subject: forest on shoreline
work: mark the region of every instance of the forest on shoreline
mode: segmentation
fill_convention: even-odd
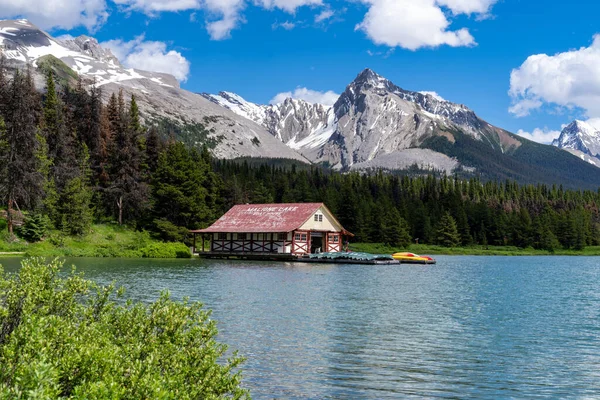
[[[10,77],[0,61],[0,196],[3,216],[0,220],[1,239],[5,242],[19,240],[64,243],[67,237],[83,238],[90,234],[93,224],[111,224],[147,234],[153,240],[191,244],[188,230],[206,227],[235,204],[255,203],[324,202],[347,229],[356,235],[355,242],[380,243],[401,249],[415,243],[447,247],[500,246],[548,251],[567,250],[580,251],[587,247],[600,245],[599,191],[567,190],[555,185],[520,185],[512,181],[494,182],[415,172],[400,174],[378,172],[367,174],[337,172],[318,166],[306,166],[283,160],[214,160],[206,147],[184,145],[175,133],[156,126],[145,127],[134,97],[125,100],[123,93],[112,94],[105,105],[102,100],[102,89],[94,86],[87,90],[81,82],[74,88],[58,86],[51,70],[47,70],[46,91],[40,94],[34,87],[31,71],[18,71]]]

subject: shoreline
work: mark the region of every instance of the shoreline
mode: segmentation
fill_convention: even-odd
[[[467,248],[451,248],[446,251],[437,249],[399,249],[401,250],[371,252],[362,250],[362,246],[356,247],[351,247],[351,251],[366,252],[374,254],[393,254],[393,252],[400,252],[407,251],[422,255],[437,256],[467,256],[490,257],[533,257],[540,256],[595,257],[600,256],[600,250],[586,251],[561,250],[553,253],[546,251],[540,251],[536,250],[530,251],[524,249],[520,251],[491,249],[487,250]],[[116,256],[106,255],[72,254],[69,249],[65,249],[65,253],[61,254],[52,251],[46,252],[36,252],[36,254],[28,254],[25,252],[0,252],[0,258],[20,258],[37,257],[52,258],[56,257],[63,258],[132,259],[130,260],[151,259],[200,259],[202,258],[195,254],[190,257],[152,257],[117,255]]]
[[[382,254],[392,254],[396,252],[410,252],[422,255],[437,256],[435,255],[454,256],[553,256],[600,256],[600,246],[589,246],[582,250],[562,249],[557,249],[553,252],[546,250],[538,250],[531,248],[520,248],[509,246],[478,246],[445,248],[440,246],[430,245],[412,245],[404,249],[392,247],[381,244],[360,243],[350,244],[350,249],[354,251]]]

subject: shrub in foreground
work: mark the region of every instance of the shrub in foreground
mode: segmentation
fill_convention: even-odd
[[[0,270],[0,399],[40,398],[49,399],[197,399],[248,398],[248,393],[240,387],[241,376],[235,371],[243,360],[235,354],[223,360],[227,347],[216,342],[217,329],[208,312],[199,303],[175,302],[165,292],[155,303],[147,305],[119,299],[123,293],[112,286],[102,287],[84,279],[73,271],[65,279],[59,276],[60,262],[54,261],[47,265],[42,258],[24,260],[19,274],[9,275]]]

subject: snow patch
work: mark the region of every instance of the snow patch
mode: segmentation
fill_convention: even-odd
[[[420,93],[426,96],[430,96],[439,101],[444,102],[448,102],[444,98],[440,96],[437,92],[433,91],[421,91],[418,93]]]

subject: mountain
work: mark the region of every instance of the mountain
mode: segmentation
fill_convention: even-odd
[[[293,98],[276,105],[259,105],[251,103],[232,93],[224,92],[214,95],[193,93],[180,88],[178,81],[168,74],[125,68],[109,50],[104,48],[93,38],[85,36],[64,40],[53,38],[26,20],[0,21],[0,52],[7,60],[8,70],[33,65],[36,84],[43,91],[45,70],[52,69],[63,84],[75,84],[79,78],[84,85],[95,85],[101,89],[105,100],[113,93],[123,89],[125,96],[135,95],[145,122],[159,127],[165,134],[174,133],[177,138],[193,146],[207,145],[217,158],[278,158],[317,163],[342,171],[379,169],[396,170],[435,170],[467,177],[477,175],[487,179],[514,179],[523,183],[560,183],[570,187],[597,188],[600,184],[600,170],[580,159],[591,161],[597,153],[589,134],[571,149],[578,157],[554,147],[531,142],[486,122],[466,106],[450,102],[430,93],[405,90],[369,69],[362,71],[347,87],[333,106],[314,104]],[[565,138],[563,147],[572,142]]]
[[[311,149],[319,148],[328,140],[335,130],[333,107],[320,104],[312,104],[302,100],[287,98],[283,103],[275,105],[258,105],[247,101],[240,96],[229,92],[221,92],[217,95],[201,94],[206,98],[213,102],[253,121],[263,126],[273,135],[290,147],[311,158]]]
[[[563,129],[559,137],[552,142],[552,145],[567,151],[600,168],[600,132],[587,123],[579,120],[575,120]]]
[[[405,90],[369,69],[365,69],[348,85],[335,104],[331,107],[289,99],[279,105],[260,105],[252,103],[233,93],[222,92],[217,95],[203,94],[209,100],[263,126],[273,135],[311,160],[343,171],[384,169],[395,170],[417,168],[470,176],[477,175],[489,179],[514,179],[523,183],[561,183],[570,187],[588,187],[597,188],[600,184],[600,171],[572,155],[550,146],[535,143],[490,124],[477,116],[475,112],[464,105],[453,103],[431,93]]]
[[[238,95],[224,91],[217,95],[203,94],[209,100],[265,127],[270,133],[314,162],[327,164],[339,170],[384,168],[389,169],[405,169],[414,165],[424,169],[442,170],[450,173],[461,165],[458,161],[438,152],[419,148],[424,140],[433,135],[442,135],[454,140],[450,131],[458,129],[478,140],[483,140],[500,152],[510,151],[514,147],[520,146],[520,142],[505,131],[490,125],[481,120],[468,107],[446,101],[438,96],[427,93],[406,91],[367,68],[348,86],[333,107],[309,103],[303,100],[289,99],[278,105],[258,105],[247,101]]]
[[[305,158],[273,136],[262,126],[219,106],[197,94],[181,89],[177,80],[171,75],[123,67],[110,50],[102,47],[94,38],[83,36],[70,40],[60,40],[51,36],[26,20],[0,20],[0,52],[7,60],[8,68],[24,68],[28,63],[36,67],[34,78],[37,86],[43,91],[44,86],[43,67],[50,67],[69,84],[73,84],[79,75],[86,86],[94,84],[102,90],[104,100],[109,99],[110,95],[122,89],[126,97],[135,95],[143,118],[147,124],[156,124],[167,133],[174,132],[178,138],[192,145],[208,145],[215,156],[221,158],[253,157],[274,158],[287,158],[308,162]]]

